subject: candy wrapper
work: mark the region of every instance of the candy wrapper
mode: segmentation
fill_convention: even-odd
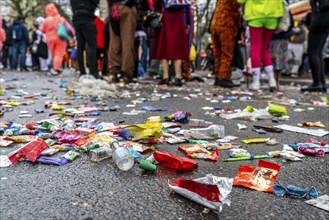
[[[197,162],[188,158],[178,157],[167,152],[161,152],[157,151],[153,153],[154,159],[163,165],[163,166],[179,171],[187,171],[192,169],[197,166]]]
[[[148,146],[138,143],[130,141],[121,141],[120,144],[120,146],[134,149],[135,150],[140,153],[143,153],[149,150],[154,151],[154,146]]]
[[[60,150],[58,149],[57,149],[49,147],[50,148],[46,148],[46,149],[42,151],[40,155],[43,156],[51,156],[55,154]]]
[[[314,122],[305,122],[305,121],[301,123],[296,124],[300,127],[316,127],[325,128],[325,126],[322,122],[318,121],[313,123]]]
[[[313,149],[301,147],[299,147],[298,150],[298,152],[305,154],[314,156],[318,156],[323,157],[325,153],[324,150],[320,149]]]
[[[36,162],[44,164],[54,165],[61,166],[66,164],[69,162],[63,157],[57,158],[42,156],[40,156],[36,161]]]
[[[80,136],[79,132],[75,131],[66,131],[60,130],[56,132],[55,133],[53,136],[54,138],[58,139],[58,141],[62,143],[66,143],[78,140],[80,137]]]
[[[322,146],[322,145],[315,144],[309,143],[297,143],[295,144],[289,144],[289,145],[293,150],[297,151],[302,147],[306,149],[321,150],[325,151],[324,152],[324,153],[328,153],[329,151],[329,145],[327,144]]]
[[[162,130],[162,124],[160,123],[147,123],[145,124],[139,124],[126,126],[126,127],[117,131],[117,134],[125,140],[130,140],[135,141],[145,139],[154,138],[159,139],[162,135],[161,128]]]
[[[210,152],[198,144],[181,144],[183,145],[179,145],[178,149],[186,153],[186,154],[197,153],[210,153]]]
[[[266,143],[266,141],[270,138],[257,138],[253,139],[246,139],[241,141],[246,144],[261,143]]]
[[[251,166],[240,166],[237,174],[234,178],[233,186],[242,186],[260,191],[269,192],[273,192],[272,185],[273,185],[278,174],[280,170],[280,166],[263,160],[259,160],[258,165],[257,167]]]
[[[139,108],[143,110],[146,110],[151,112],[162,111],[167,111],[167,108],[162,108],[152,107],[151,105],[147,104],[143,104],[142,106],[141,104]]]
[[[0,139],[0,147],[6,147],[12,144],[13,143],[15,142],[11,140]]]
[[[192,115],[192,113],[188,112],[178,111],[173,114],[169,115],[164,118],[166,120],[164,121],[179,122],[187,122]]]
[[[270,104],[268,108],[268,112],[273,115],[277,117],[286,116],[288,116],[288,112],[286,108],[286,107],[274,104]]]
[[[61,157],[65,158],[68,162],[69,161],[70,162],[74,160],[76,157],[80,155],[79,153],[71,150],[69,151]]]
[[[202,153],[188,153],[186,156],[190,158],[198,159],[202,159],[216,162],[219,158],[218,150],[216,148],[216,150],[212,152]]]
[[[169,183],[169,187],[175,192],[193,201],[206,207],[214,210],[221,211],[224,204],[230,205],[230,200],[227,198],[232,190],[232,184],[233,180],[225,177],[219,177],[208,174],[204,177],[192,180],[188,180],[178,179],[173,183]]]
[[[240,149],[230,149],[229,156],[234,158],[249,157],[253,157],[254,155],[249,153],[247,150],[239,148]]]
[[[329,211],[329,197],[328,195],[324,195],[319,197],[316,199],[312,199],[305,202],[307,203],[314,206],[327,211],[328,213]]]
[[[83,137],[71,142],[71,144],[78,147],[82,147],[89,143],[91,141],[96,138],[96,135],[97,134],[93,133],[87,136]]]
[[[35,136],[33,135],[17,135],[19,136],[5,137],[4,136],[3,140],[10,140],[15,142],[16,143],[27,143],[35,139]]]
[[[54,145],[50,147],[56,149],[57,149],[61,152],[66,152],[72,149],[71,148],[71,147],[63,145]]]
[[[303,198],[309,195],[311,198],[316,199],[318,196],[317,190],[313,186],[309,189],[308,190],[303,188],[290,185],[289,185],[285,187],[282,186],[277,184],[273,184],[272,189],[273,187],[274,194],[280,197],[285,195],[286,194],[292,197],[299,198]]]
[[[25,157],[30,160],[30,161],[35,162],[42,151],[48,147],[44,140],[43,140],[39,138],[30,142],[17,150],[13,152],[8,155],[9,160],[13,163],[15,163],[22,158]]]

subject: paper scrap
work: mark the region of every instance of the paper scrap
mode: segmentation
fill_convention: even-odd
[[[313,129],[303,128],[295,126],[293,126],[285,124],[281,124],[281,125],[274,126],[274,127],[289,131],[298,133],[302,133],[315,136],[321,137],[326,135],[329,134],[329,131],[322,129]]]

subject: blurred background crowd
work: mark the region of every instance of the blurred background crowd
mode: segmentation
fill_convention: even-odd
[[[245,81],[250,89],[259,90],[261,74],[266,74],[270,91],[278,88],[281,75],[294,78],[312,76],[313,83],[301,91],[327,91],[325,80],[329,73],[329,0],[166,0],[37,0],[33,1],[21,0],[0,0],[0,70],[5,71],[40,71],[50,75],[60,75],[66,68],[82,78],[94,78],[115,82],[133,83],[139,80],[153,80],[160,85],[182,86],[187,80],[198,79],[198,75],[205,74],[214,78],[214,86],[229,88],[238,86]]]

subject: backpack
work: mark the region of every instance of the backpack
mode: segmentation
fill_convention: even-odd
[[[20,41],[23,40],[23,29],[21,25],[13,25],[12,32],[12,39],[16,41]]]

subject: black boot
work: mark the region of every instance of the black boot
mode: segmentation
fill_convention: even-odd
[[[215,81],[214,86],[216,86],[226,88],[232,88],[236,86],[239,86],[237,85],[236,85],[230,80],[218,78],[215,78]]]
[[[169,79],[168,78],[165,78],[161,79],[161,81],[157,84],[160,85],[165,85],[169,86]]]
[[[176,78],[175,81],[175,86],[180,87],[182,87],[183,83],[182,84],[182,79],[178,78]]]
[[[311,86],[301,88],[301,92],[307,92],[305,91],[312,92],[321,92],[323,91],[323,87],[320,85],[315,85],[314,84],[310,85]]]

